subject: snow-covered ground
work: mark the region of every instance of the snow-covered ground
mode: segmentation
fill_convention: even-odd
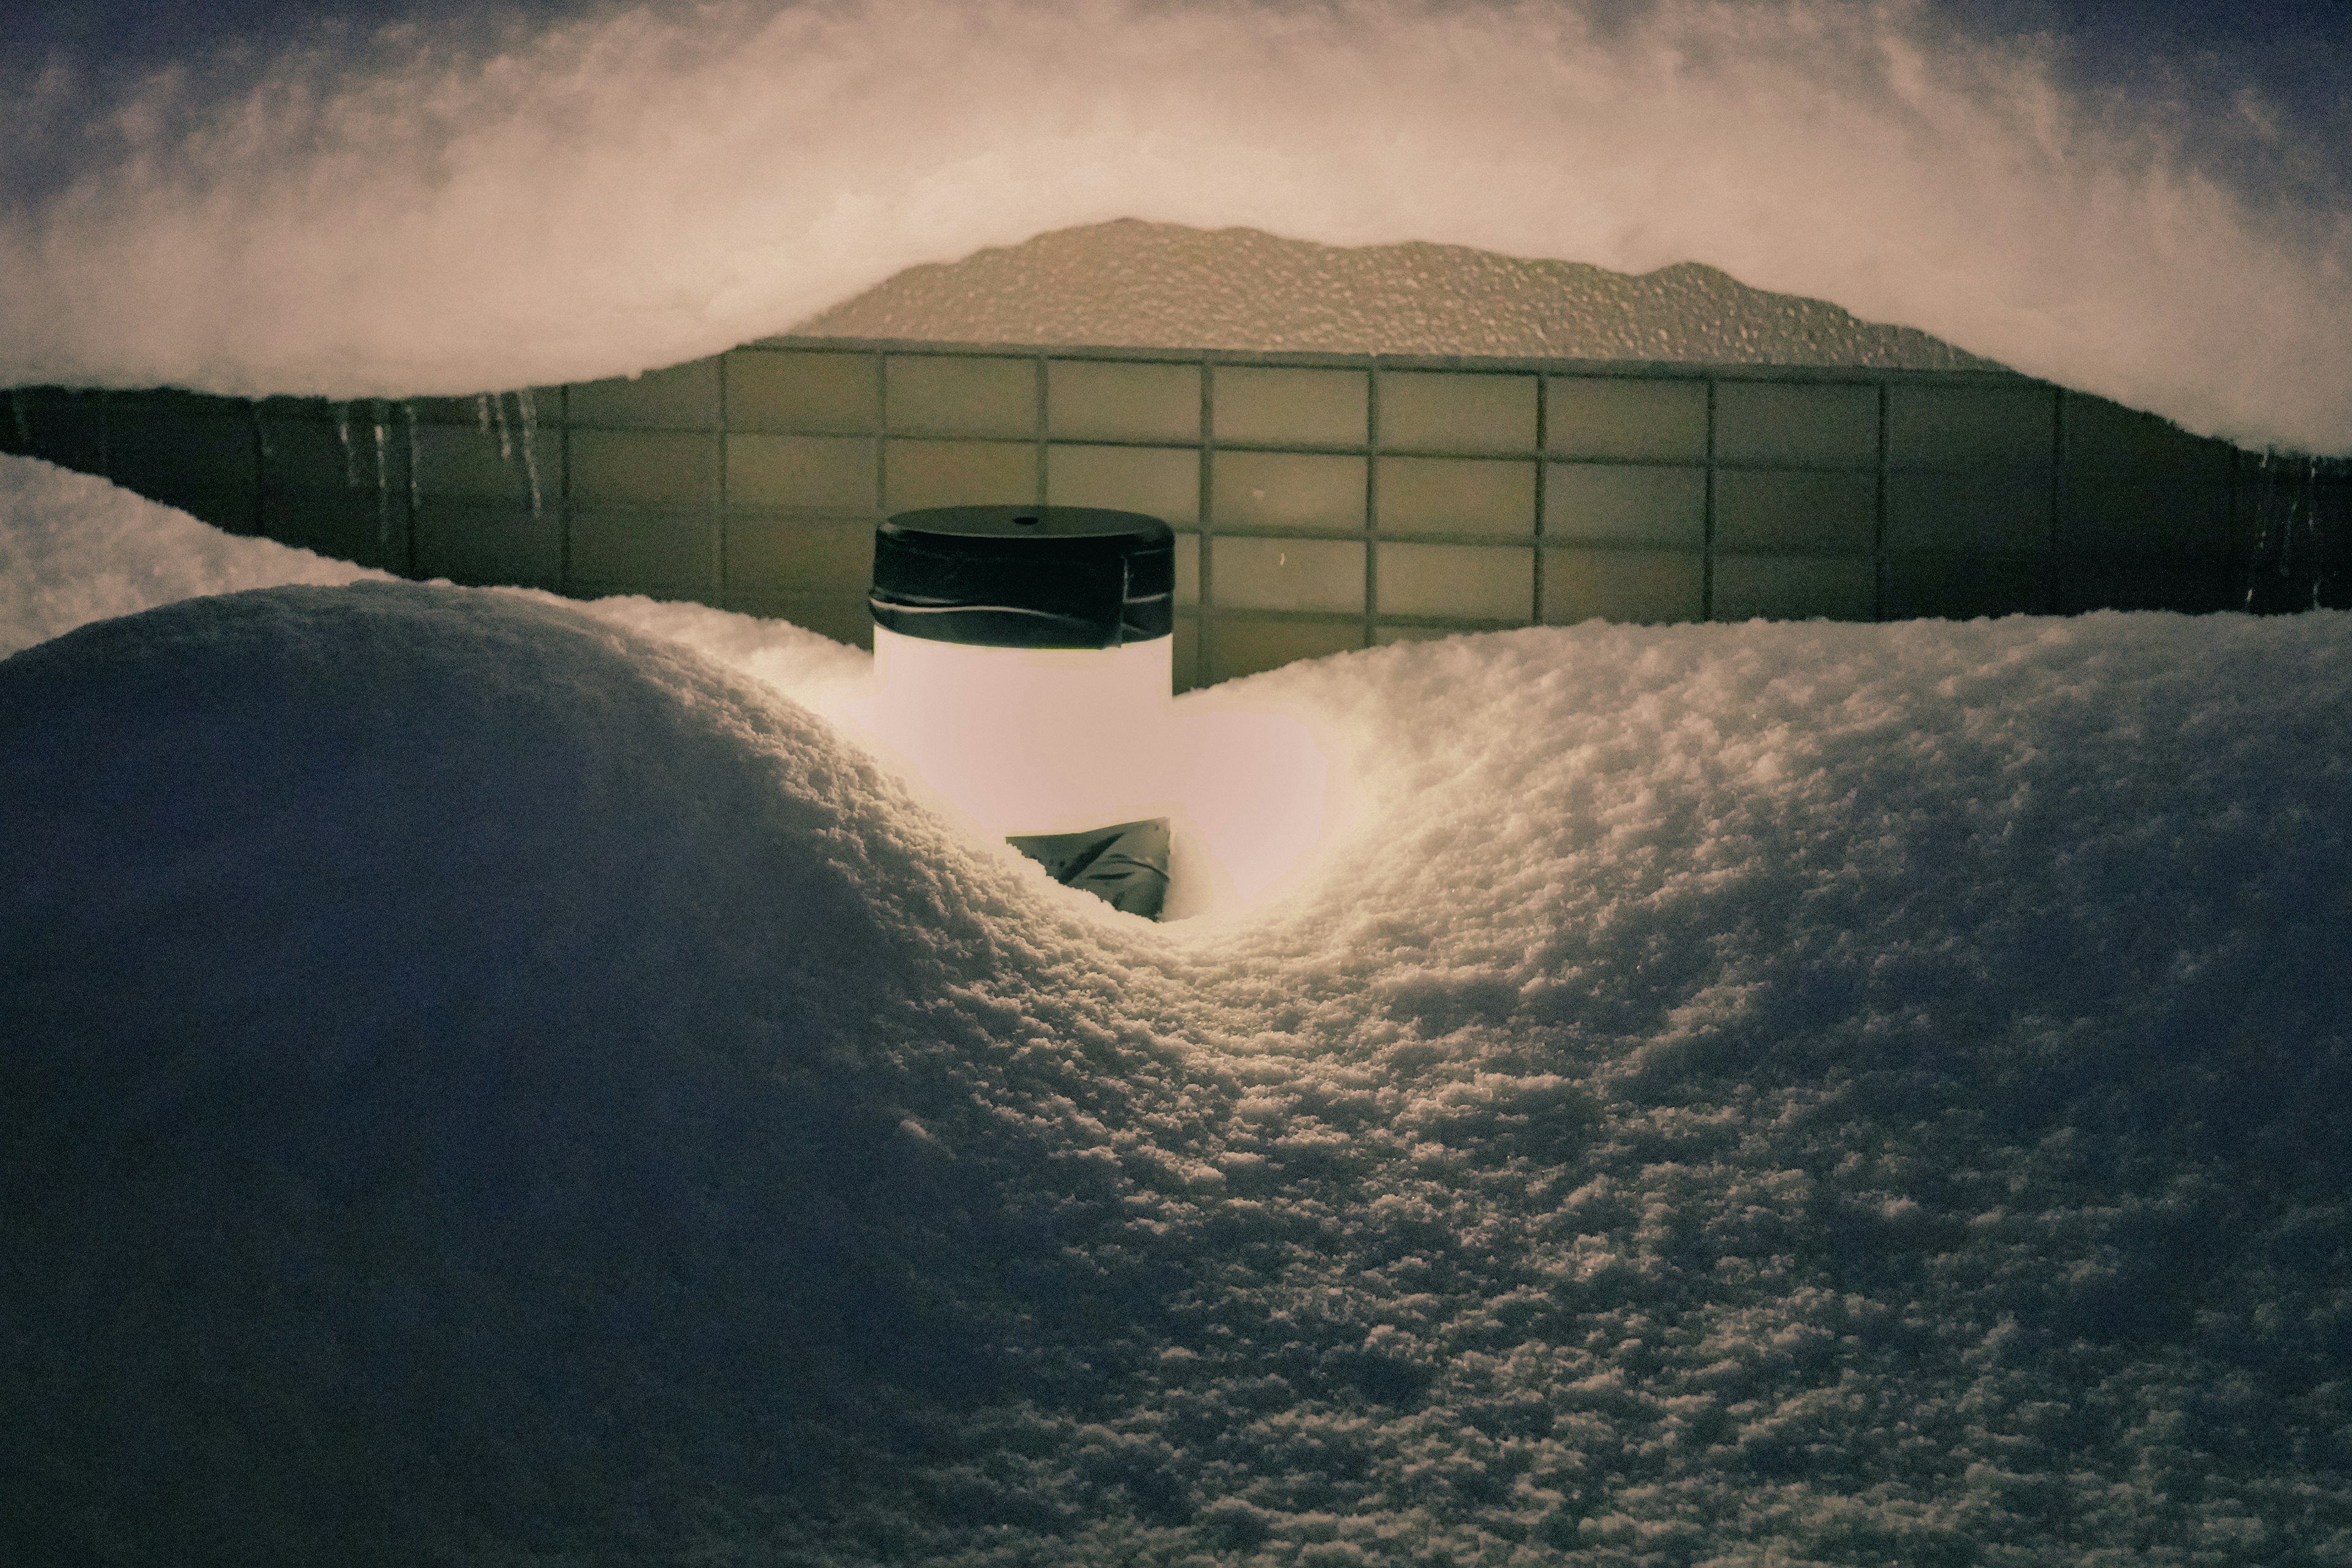
[[[1328,725],[1365,792],[1362,820],[1283,901],[1156,928],[1113,914],[928,814],[807,706],[859,676],[862,657],[790,627],[692,608],[397,584],[209,530],[88,479],[2,459],[0,524],[13,588],[0,668],[0,1032],[5,1056],[0,1530],[22,1562],[1536,1563],[2340,1563],[2352,1560],[2352,1060],[2346,1032],[2352,852],[2352,616],[1548,628],[1371,649],[1246,682]]]

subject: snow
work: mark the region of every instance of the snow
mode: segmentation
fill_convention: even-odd
[[[1037,237],[1015,247],[984,249],[952,264],[917,267],[795,327],[796,334],[975,342],[1105,344],[1266,352],[1591,359],[1941,370],[2001,368],[1911,329],[1874,325],[1824,302],[1753,290],[1717,269],[1685,262],[1636,278],[1584,264],[1523,260],[1454,246],[1417,244],[1346,248],[1294,241],[1252,229],[1205,231],[1121,219]]]
[[[1164,927],[1114,915],[924,810],[816,712],[862,659],[790,626],[678,607],[368,581],[190,598],[50,637],[0,663],[0,1037],[13,1041],[0,1111],[8,1219],[0,1530],[24,1561],[1360,1563],[2336,1563],[2352,1552],[2352,1267],[2344,891],[2352,873],[2352,617],[2338,614],[1540,629],[1385,647],[1254,677],[1234,696],[1297,704],[1334,733],[1365,795],[1362,818],[1285,900]],[[86,491],[126,582],[315,569]],[[46,603],[112,607],[57,553]],[[63,482],[9,462],[9,498]]]
[[[1240,226],[1338,247],[1425,243],[1643,274],[1685,263],[1931,335],[1969,353],[2250,446],[2352,452],[2352,232],[2336,173],[2351,163],[2334,126],[2282,121],[2256,95],[2075,89],[2051,37],[1989,36],[1922,4],[1808,0],[1761,7],[1671,0],[1646,6],[1349,0],[1307,8],[1262,0],[652,1],[524,22],[501,7],[362,36],[329,28],[183,62],[114,91],[91,86],[67,62],[0,62],[0,384],[176,385],[222,393],[404,397],[582,380],[669,365],[787,330],[911,268],[1121,216],[1211,230]]]
[[[91,621],[132,613],[183,598],[286,584],[341,584],[386,574],[263,539],[233,536],[97,478],[30,458],[0,457],[0,657]]]

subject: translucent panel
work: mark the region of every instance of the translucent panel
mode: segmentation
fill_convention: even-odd
[[[2233,452],[2225,443],[2196,437],[2158,416],[2126,408],[2104,399],[2077,394],[2065,394],[2063,416],[2066,459],[2071,470],[2202,469],[2208,479],[2225,477],[2231,466]]]
[[[1315,527],[1361,530],[1365,523],[1366,462],[1362,457],[1220,452],[1212,457],[1213,511],[1218,527]]]
[[[2055,580],[2053,610],[2060,614],[2076,614],[2092,609],[2169,610],[2186,614],[2210,613],[2237,607],[2241,590],[2236,573],[2213,570],[2210,566],[2144,560],[2063,559],[2053,563]]]
[[[1213,683],[1279,667],[1299,659],[1322,657],[1364,647],[1364,633],[1360,620],[1264,619],[1220,616],[1207,627],[1209,679]]]
[[[2058,534],[2058,550],[2063,553],[2147,558],[2221,555],[2230,551],[2232,535],[2229,484],[2192,468],[2158,468],[2136,472],[2067,472]]]
[[[891,512],[927,507],[972,504],[1024,504],[1038,500],[1036,447],[1022,443],[893,440],[885,445],[885,508]]]
[[[1703,469],[1626,465],[1552,464],[1547,466],[1543,533],[1549,539],[1587,542],[1699,546],[1705,538],[1706,479]]]
[[[1537,382],[1534,376],[1462,373],[1395,371],[1381,373],[1379,384],[1380,440],[1387,447],[1467,452],[1527,450],[1535,447],[1537,433]]]
[[[1220,366],[1213,369],[1214,435],[1219,441],[1360,446],[1368,440],[1368,374],[1360,370]]]
[[[1202,639],[1198,619],[1192,616],[1178,616],[1172,631],[1172,686],[1175,692],[1180,693],[1197,689],[1203,684],[1201,658]]]
[[[863,590],[855,595],[732,591],[724,596],[725,608],[785,621],[845,644],[871,650],[873,619]]]
[[[688,510],[716,504],[718,443],[715,435],[575,429],[568,432],[571,449],[570,496],[575,505],[628,504],[650,509]],[[547,494],[553,494],[552,468],[541,467],[541,485]]]
[[[535,517],[527,510],[471,505],[457,500],[436,500],[428,497],[419,505],[415,523],[415,566],[421,576],[446,578],[463,584],[529,586],[551,590],[559,587],[562,562],[561,526],[557,510],[548,507]]]
[[[880,360],[870,354],[752,349],[732,353],[726,357],[725,391],[728,426],[731,429],[785,431],[826,434],[860,434],[880,429]]]
[[[265,487],[278,490],[337,490],[362,485],[373,490],[376,484],[375,452],[372,424],[356,418],[347,427],[349,446],[332,419],[272,418],[265,422],[266,447],[262,464]],[[548,466],[549,433],[541,432],[538,440],[543,484],[555,470]],[[394,452],[387,430],[387,474],[406,446],[404,431],[400,455]],[[516,462],[520,467],[520,442],[516,441]],[[491,437],[491,451],[496,452],[496,437]],[[427,432],[420,428],[420,445]]]
[[[729,594],[787,594],[856,598],[862,603],[871,585],[874,527],[868,521],[823,521],[740,516],[729,519],[725,540],[725,584]]]
[[[716,426],[719,414],[719,363],[715,356],[632,377],[572,384],[564,407],[564,421],[572,425],[608,428],[705,429]]]
[[[791,508],[870,511],[877,505],[877,443],[866,437],[730,434],[726,445],[727,497],[730,507]]]
[[[718,586],[718,537],[714,521],[705,515],[614,511],[575,512],[570,521],[570,559],[566,591],[584,596],[625,593],[708,601]]]
[[[110,412],[107,429],[107,468],[115,483],[137,493],[173,505],[184,505],[184,498],[242,496],[248,509],[259,488],[259,461],[255,429],[250,418],[174,417],[163,410],[149,410],[142,418],[137,399],[121,398]],[[393,435],[404,445],[405,429],[395,426]]]
[[[1706,457],[1706,386],[1699,381],[1558,376],[1549,381],[1546,395],[1546,451],[1560,457],[1701,463]]]
[[[2053,457],[2054,391],[2047,387],[1956,387],[1899,383],[1889,387],[1889,463],[1899,468],[1973,468],[1988,464],[2047,472]]]
[[[1202,374],[1199,365],[1057,360],[1047,364],[1047,420],[1049,432],[1057,437],[1097,439],[1199,441],[1201,434]]]
[[[1536,465],[1530,461],[1466,458],[1383,457],[1378,459],[1377,510],[1382,530],[1416,530],[1458,533],[1532,533],[1535,515]]]
[[[1376,547],[1377,607],[1381,614],[1528,622],[1533,610],[1533,548],[1383,542]]]
[[[1547,624],[1570,625],[1596,617],[1618,623],[1668,623],[1697,621],[1703,617],[1704,563],[1699,552],[1638,550],[1547,549],[1544,553],[1542,620]]]
[[[1811,467],[1875,468],[1878,450],[1876,386],[1863,384],[1782,384],[1751,382],[1724,382],[1716,390],[1716,456],[1718,461]]]
[[[368,488],[264,494],[258,507],[263,533],[272,540],[362,565],[404,572],[409,552],[409,521],[404,497],[396,493],[380,494],[372,484]]]
[[[530,496],[529,471],[519,441],[509,435],[503,458],[498,431],[462,426],[420,426],[416,433],[419,490],[423,497],[490,501],[528,506]],[[542,492],[552,492],[551,469],[541,468]],[[553,433],[541,433],[541,442]]]
[[[1718,550],[1763,552],[1867,553],[1874,547],[1877,479],[1874,473],[1802,472],[1726,469],[1717,475],[1715,542]]]
[[[1208,543],[1210,594],[1217,607],[1361,613],[1364,607],[1365,562],[1363,543],[1349,541],[1215,537]]]
[[[890,355],[885,361],[887,413],[891,432],[981,436],[1034,437],[1037,429],[1037,364],[1027,358]]]
[[[1885,563],[1885,615],[1891,619],[1927,617],[1963,619],[2018,613],[2040,613],[2047,606],[2047,566],[2041,563],[1962,554],[1891,553]]]
[[[1876,574],[1868,558],[1743,555],[1719,555],[1715,563],[1712,619],[1720,622],[1757,618],[1798,620],[1820,617],[1853,621],[1873,621],[1876,613]]]
[[[1175,584],[1175,603],[1181,609],[1198,605],[1201,549],[1199,535],[1185,533],[1177,535],[1174,542]]]
[[[12,398],[7,426],[11,448],[79,472],[102,473],[105,464],[106,393],[37,387],[26,392],[20,405]],[[300,416],[287,410],[307,410],[317,405],[315,400],[272,400],[264,405],[266,421],[274,426]]]
[[[1047,447],[1047,500],[1051,504],[1112,508],[1143,512],[1176,526],[1198,523],[1201,456],[1195,448],[1101,447],[1055,445]]]
[[[1889,473],[1886,548],[1892,551],[1952,551],[1995,554],[2045,554],[2050,548],[2053,492],[2048,472],[1997,467],[1988,470],[1938,472],[1897,470]]]

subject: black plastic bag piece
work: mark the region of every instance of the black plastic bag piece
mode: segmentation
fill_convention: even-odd
[[[1157,921],[1167,891],[1171,828],[1167,818],[1153,818],[1073,833],[1011,837],[1006,842],[1043,866],[1059,883],[1094,893],[1120,910]]]

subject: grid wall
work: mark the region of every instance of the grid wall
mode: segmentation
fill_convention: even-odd
[[[2249,563],[2280,535],[2279,508],[2342,511],[2342,476],[2319,470],[2284,489],[2279,466],[2095,398],[2001,373],[1843,373],[1757,367],[1240,354],[778,339],[634,378],[466,398],[352,404],[28,389],[13,394],[0,444],[99,473],[221,525],[417,576],[539,586],[583,597],[636,592],[784,617],[847,641],[871,641],[865,603],[875,522],[892,512],[932,505],[996,502],[1116,506],[1161,516],[1179,531],[1179,683],[1208,683],[1306,657],[1402,638],[1584,620],[1873,619],[2131,607],[2211,610],[2246,603]]]

